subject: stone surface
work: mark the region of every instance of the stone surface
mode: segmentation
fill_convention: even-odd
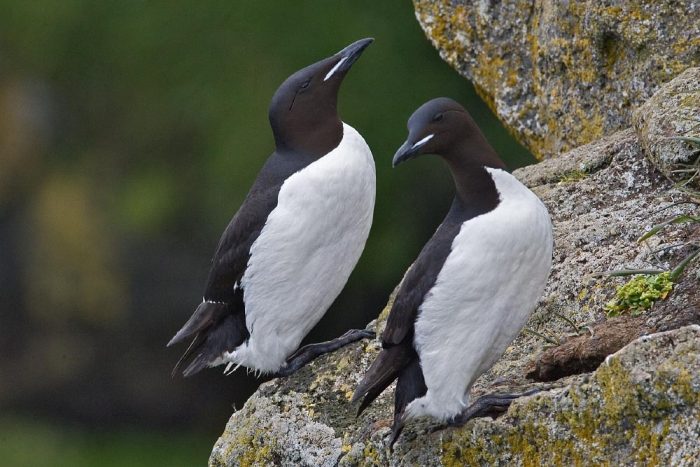
[[[496,2],[484,0],[414,0],[417,17],[426,34],[444,59],[462,75],[472,81],[480,94],[514,135],[539,158],[551,157],[629,126],[633,109],[648,99],[661,84],[668,81],[690,66],[700,66],[700,3],[696,0],[605,0],[507,0]]]
[[[699,328],[693,328],[636,342],[618,353],[592,374],[570,375],[547,385],[554,387],[516,404],[500,420],[480,419],[469,422],[464,428],[428,434],[430,421],[410,422],[391,455],[385,445],[393,409],[393,387],[388,388],[360,418],[354,416],[356,408],[349,403],[352,392],[379,349],[378,341],[365,341],[319,359],[291,377],[265,383],[240,411],[234,413],[210,458],[211,465],[245,465],[257,462],[282,465],[448,465],[458,462],[516,464],[572,462],[577,459],[616,460],[633,459],[636,455],[680,464],[696,451],[700,363],[698,359]],[[572,151],[564,156],[516,171],[515,175],[531,187],[547,205],[554,223],[555,243],[553,270],[542,300],[527,325],[529,330],[559,342],[605,324],[604,305],[624,279],[594,274],[624,268],[672,268],[689,252],[685,242],[698,233],[692,226],[672,226],[640,245],[636,241],[650,226],[681,213],[688,213],[692,206],[676,205],[660,210],[686,198],[644,158],[635,130],[629,129]],[[544,384],[530,381],[526,376],[535,359],[553,345],[532,332],[522,332],[497,363],[476,382],[473,394],[517,391]],[[667,329],[689,322],[699,322],[698,261],[691,264],[666,300],[657,303],[639,319],[646,325],[624,337],[629,340],[656,328]],[[386,318],[386,309],[371,326],[381,332]]]
[[[662,87],[645,103],[636,110],[633,115],[634,125],[645,154],[662,173],[676,182],[681,182],[690,178],[694,172],[676,172],[688,168],[700,155],[700,146],[674,138],[679,136],[700,138],[700,68],[696,67],[687,70]],[[700,177],[695,176],[694,181],[695,186],[700,186]]]

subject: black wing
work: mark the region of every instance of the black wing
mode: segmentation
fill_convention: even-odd
[[[240,285],[240,281],[245,271],[250,255],[250,250],[265,224],[270,213],[276,207],[281,186],[288,177],[313,162],[313,158],[300,154],[280,154],[275,151],[264,165],[241,207],[229,224],[222,235],[212,261],[212,265],[205,288],[204,298],[213,301],[225,301],[235,298],[234,284]]]
[[[425,296],[434,285],[447,257],[450,253],[453,239],[459,232],[462,222],[453,218],[449,213],[433,236],[424,247],[403,280],[389,314],[386,327],[382,335],[382,343],[384,348],[399,344],[407,338],[412,338],[419,307],[423,303]]]
[[[386,327],[382,335],[382,350],[358,386],[353,397],[353,402],[363,398],[358,411],[360,413],[395,380],[399,379],[396,392],[393,433],[396,437],[401,430],[399,421],[407,404],[416,398],[424,395],[427,391],[420,366],[419,357],[413,345],[414,326],[420,306],[423,302],[425,296],[435,283],[438,275],[451,249],[452,242],[462,224],[458,209],[454,205],[433,236],[424,247],[402,282],[389,315]]]
[[[245,324],[245,306],[240,282],[248,263],[251,248],[265,224],[269,215],[276,206],[280,189],[285,180],[293,173],[308,165],[311,161],[303,156],[280,155],[276,151],[264,165],[241,207],[228,225],[221,237],[213,258],[204,293],[204,302],[198,306],[190,319],[168,344],[173,345],[195,335],[194,340],[176,366],[174,372],[187,361],[192,360],[184,372],[186,377],[197,372],[219,357],[223,351],[230,351],[240,345],[250,336]]]

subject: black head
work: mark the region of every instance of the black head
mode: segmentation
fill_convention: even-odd
[[[393,167],[403,162],[423,154],[436,154],[442,156],[453,166],[468,166],[473,165],[497,168],[506,168],[467,111],[459,104],[451,99],[442,97],[430,100],[417,109],[410,117],[407,125],[409,132],[408,138],[396,153],[393,159]]]
[[[338,91],[345,75],[367,46],[374,41],[371,37],[353,43],[334,55],[304,68],[291,75],[278,89],[274,95],[269,110],[269,117],[278,150],[292,150],[318,155],[325,154],[338,145],[342,137],[342,124],[337,114],[337,101]]]

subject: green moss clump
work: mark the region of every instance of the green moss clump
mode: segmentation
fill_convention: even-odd
[[[623,285],[617,287],[615,297],[604,306],[608,316],[617,316],[627,311],[633,316],[638,316],[653,305],[655,301],[666,298],[668,294],[672,291],[673,285],[670,272],[663,272],[663,273],[652,275],[638,275]]]

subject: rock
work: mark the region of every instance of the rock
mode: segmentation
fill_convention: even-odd
[[[561,389],[522,399],[515,403],[506,416],[495,422],[479,419],[470,428],[443,434],[441,442],[441,465],[601,465],[605,464],[630,465],[696,465],[700,451],[697,439],[700,425],[700,326],[694,325],[676,330],[640,338],[609,358],[587,379]]]
[[[413,0],[418,21],[442,57],[462,75],[473,82],[478,92],[515,136],[539,158],[551,157],[629,126],[633,109],[648,99],[661,84],[668,81],[690,66],[700,66],[700,4],[695,0],[663,0],[636,2],[625,0],[592,1],[588,0],[506,0],[502,1],[430,0]]]
[[[618,340],[598,356],[598,361],[637,338],[593,373],[566,376],[547,386],[527,380],[527,372],[551,345],[539,335],[561,342],[586,336],[588,327],[600,336],[606,323],[603,307],[626,279],[595,274],[623,268],[672,268],[688,253],[689,247],[680,245],[696,232],[688,225],[671,226],[641,245],[636,241],[650,226],[681,213],[690,213],[693,205],[671,205],[686,198],[646,160],[634,130],[628,129],[534,166],[516,170],[515,175],[534,190],[548,206],[554,223],[555,243],[553,271],[540,304],[523,331],[494,366],[478,379],[473,389],[474,398],[486,392],[515,392],[535,386],[545,389],[540,394],[515,403],[503,418],[473,420],[461,429],[429,433],[430,421],[409,422],[392,455],[385,446],[393,410],[393,386],[386,390],[359,419],[349,401],[355,387],[379,350],[378,341],[365,341],[320,358],[291,377],[264,383],[244,407],[232,416],[210,459],[211,465],[248,465],[255,462],[282,465],[448,465],[456,463],[496,464],[571,463],[576,461],[615,462],[640,457],[661,463],[688,464],[696,452],[700,385],[700,327],[692,327],[638,339],[639,335],[659,329],[671,329],[700,321],[700,296],[696,277],[699,261],[691,263],[666,300],[657,303],[646,313],[635,319],[642,324],[625,332],[608,332]],[[386,319],[386,308],[370,326],[381,333]]]
[[[330,403],[328,399],[318,401],[285,385],[283,393],[276,395],[270,383],[233,416],[209,459],[212,466],[255,465],[323,466],[344,465],[571,465],[577,464],[636,463],[655,465],[693,465],[700,454],[696,436],[700,427],[700,326],[695,325],[642,337],[609,358],[588,378],[580,378],[568,386],[517,400],[506,415],[496,420],[477,419],[470,422],[462,429],[449,429],[435,433],[413,432],[398,444],[393,454],[385,447],[382,437],[388,433],[388,421],[368,422],[363,416],[358,423],[349,412],[347,423],[330,427],[341,420],[328,413],[319,413],[318,406]],[[342,371],[334,376],[343,380]]]
[[[700,155],[699,145],[672,138],[680,136],[690,137],[691,136],[700,137],[700,68],[689,69],[662,87],[645,103],[636,110],[633,115],[634,126],[645,153],[655,166],[666,176],[677,182],[687,180],[693,174],[686,172],[673,172],[680,169],[686,169],[688,164],[692,164]],[[696,186],[700,186],[700,176],[694,179]]]

